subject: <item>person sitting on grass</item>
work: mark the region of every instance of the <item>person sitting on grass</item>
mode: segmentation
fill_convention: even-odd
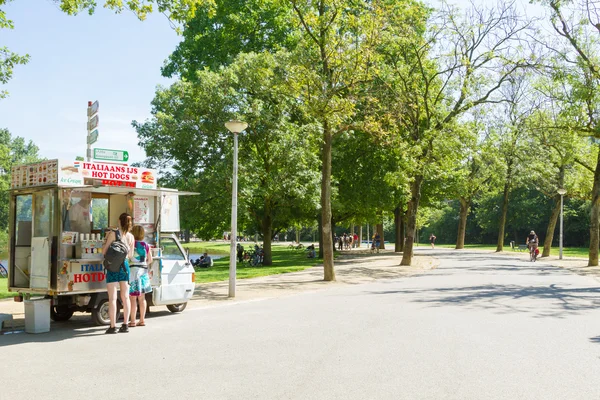
[[[202,267],[209,267],[213,266],[213,262],[211,257],[205,252],[201,258],[200,261],[199,266]]]
[[[308,252],[307,257],[308,258],[315,258],[316,256],[315,248],[314,244],[311,244],[311,245],[307,247]]]

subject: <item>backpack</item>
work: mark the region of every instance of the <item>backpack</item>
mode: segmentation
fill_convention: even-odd
[[[112,272],[119,272],[121,266],[124,262],[127,256],[129,251],[128,247],[121,239],[121,234],[118,229],[114,231],[116,237],[114,241],[110,244],[104,256],[103,264],[106,270]]]

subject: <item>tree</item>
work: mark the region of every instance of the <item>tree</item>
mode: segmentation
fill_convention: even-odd
[[[230,216],[230,199],[215,188],[224,187],[231,193],[232,139],[223,126],[224,121],[237,117],[248,122],[249,126],[245,135],[240,135],[239,152],[239,207],[243,226],[262,233],[265,253],[264,264],[271,265],[271,240],[274,235],[293,223],[314,215],[316,207],[315,197],[317,190],[316,178],[317,162],[311,124],[304,123],[302,114],[295,105],[295,97],[288,92],[289,55],[284,52],[273,54],[265,52],[258,54],[242,54],[234,63],[215,72],[207,70],[200,71],[195,82],[178,81],[168,89],[159,89],[154,100],[153,119],[143,124],[134,122],[142,145],[153,163],[168,165],[174,170],[170,178],[181,189],[198,190],[203,194],[198,198],[186,201],[190,216],[198,221],[194,223],[195,230],[201,237],[213,237],[216,232],[227,230]]]
[[[197,10],[193,19],[186,23],[182,41],[169,57],[162,70],[163,75],[167,77],[179,76],[192,81],[197,79],[197,72],[206,68],[216,72],[220,67],[232,64],[239,54],[268,51],[275,52],[279,49],[291,50],[294,46],[293,26],[290,22],[292,18],[290,5],[280,0],[214,0],[214,7],[202,7]]]
[[[29,59],[28,55],[21,56],[11,51],[5,46],[0,46],[0,84],[6,84],[11,79],[13,72],[13,68],[17,65],[27,63]],[[0,9],[0,29],[14,29],[14,23],[6,17],[6,13]],[[8,94],[8,92],[4,90],[0,90],[0,99],[5,98]],[[6,4],[9,0],[0,0],[0,6]]]
[[[541,2],[551,10],[551,23],[554,30],[562,42],[554,45],[553,49],[556,56],[563,61],[561,64],[562,70],[556,70],[556,77],[561,79],[563,91],[561,98],[566,101],[560,103],[564,107],[563,114],[569,114],[571,122],[567,128],[576,131],[581,135],[600,140],[600,124],[598,119],[600,94],[599,86],[600,80],[600,61],[597,56],[600,49],[598,39],[600,32],[600,17],[598,13],[596,2],[588,0],[566,1],[548,0]],[[592,193],[592,202],[590,218],[590,242],[588,266],[597,266],[600,242],[600,153],[598,153],[594,173]]]
[[[417,217],[422,185],[429,178],[431,166],[442,167],[436,160],[448,149],[448,145],[460,139],[452,133],[457,131],[451,126],[466,112],[480,105],[500,102],[499,89],[503,87],[514,73],[529,66],[523,45],[524,34],[530,29],[531,22],[523,19],[516,13],[512,4],[499,3],[497,7],[487,8],[472,7],[461,19],[456,10],[444,3],[441,10],[433,14],[429,20],[426,34],[414,36],[419,40],[406,41],[401,33],[390,32],[382,52],[390,71],[382,79],[390,82],[389,86],[395,100],[393,114],[402,139],[408,146],[411,159],[410,178],[410,199],[408,203],[406,243],[401,264],[410,266],[417,224]]]
[[[464,249],[468,215],[470,214],[472,205],[476,198],[490,190],[495,186],[499,184],[499,176],[498,172],[501,168],[495,155],[495,144],[489,134],[486,134],[481,125],[481,116],[476,115],[473,123],[468,124],[466,128],[476,134],[470,141],[466,142],[464,157],[457,168],[456,175],[457,178],[453,185],[453,190],[460,206],[456,244],[455,249]]]
[[[335,134],[347,130],[355,115],[355,111],[351,97],[351,90],[356,84],[365,79],[370,51],[368,51],[369,43],[360,38],[369,37],[364,30],[371,25],[367,21],[370,15],[367,5],[361,2],[350,4],[346,1],[319,0],[307,3],[294,0],[289,0],[292,6],[302,33],[302,38],[295,50],[298,85],[306,112],[318,122],[321,132],[321,238],[323,245],[324,281],[335,281],[333,250],[332,211],[331,207],[332,191],[331,185],[332,163],[332,147]]]
[[[38,147],[30,140],[27,144],[22,137],[13,137],[7,129],[0,128],[0,231],[7,230],[9,222],[9,193],[11,178],[11,170],[12,166],[20,164],[32,163],[40,160],[38,153]]]

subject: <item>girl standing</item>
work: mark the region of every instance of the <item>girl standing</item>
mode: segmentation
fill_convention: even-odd
[[[133,259],[131,264],[130,287],[129,293],[131,304],[131,315],[129,327],[141,326],[145,326],[145,316],[147,308],[145,294],[152,291],[150,282],[151,276],[151,270],[149,273],[149,268],[152,263],[152,257],[149,246],[144,240],[145,232],[143,226],[135,225],[132,232],[135,239]],[[135,322],[138,304],[139,304],[140,318],[136,326]]]

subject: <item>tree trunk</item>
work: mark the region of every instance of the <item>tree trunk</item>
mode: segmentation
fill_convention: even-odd
[[[268,266],[272,265],[272,220],[270,206],[265,204],[265,213],[262,222],[263,248],[264,255],[263,258],[263,265]],[[265,199],[265,203],[268,201]]]
[[[471,199],[466,199],[462,197],[460,199],[460,209],[458,231],[456,249],[464,249],[466,229],[467,218],[470,210]]]
[[[555,204],[553,208],[547,229],[543,247],[542,257],[548,257],[550,254],[554,233],[556,225],[560,212],[560,195],[556,195],[558,196],[554,196],[554,200]]]
[[[359,241],[357,247],[360,248],[361,246],[361,245],[363,238],[363,227],[364,226],[360,225],[359,236]]]
[[[323,237],[320,233],[319,236],[319,245],[318,258],[321,259],[323,258],[323,242],[322,237]],[[322,225],[321,220],[322,216],[320,213],[318,216],[317,214],[318,230],[320,232],[322,232]]]
[[[417,215],[420,198],[420,191],[424,177],[419,175],[415,177],[414,181],[411,184],[411,198],[408,204],[407,219],[407,223],[406,242],[404,248],[403,256],[400,265],[410,266],[411,264],[413,253],[413,246],[415,241],[416,229]]]
[[[336,223],[334,218],[332,216],[331,223],[331,236],[333,247],[333,252],[335,253],[338,243],[334,240],[336,229]]]
[[[505,228],[506,219],[508,206],[508,200],[510,188],[510,184],[508,180],[504,186],[504,191],[502,211],[500,221],[499,231],[497,243],[497,247],[496,252],[500,252],[503,251]]]
[[[331,209],[331,168],[332,146],[332,134],[328,121],[323,121],[323,128],[322,163],[321,203],[322,211],[322,227],[323,251],[324,281],[335,281],[332,232],[331,223],[332,214]]]
[[[395,252],[402,252],[403,242],[404,242],[403,237],[403,219],[402,204],[399,204],[394,211],[395,235],[395,245],[394,243]]]
[[[376,227],[376,232],[379,234],[380,238],[380,244],[379,249],[383,250],[384,249],[385,249],[384,241],[384,237],[383,224],[377,224]],[[380,218],[382,218],[381,215]]]
[[[400,252],[403,252],[405,248],[406,232],[406,213],[403,209],[401,212],[400,227],[400,237],[401,239]]]
[[[185,243],[190,243],[190,230],[188,229],[187,228],[184,232],[184,239]]]
[[[600,152],[597,159],[597,163],[594,175],[594,180],[592,194],[592,202],[590,226],[590,238],[589,257],[588,266],[598,266],[598,254],[600,238],[599,224],[600,212]]]

